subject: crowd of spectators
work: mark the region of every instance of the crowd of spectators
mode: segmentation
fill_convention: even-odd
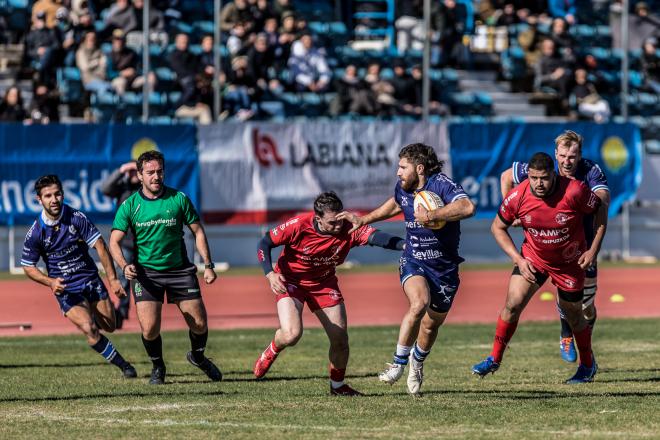
[[[422,109],[422,71],[419,65],[403,62],[403,58],[392,58],[392,62],[373,61],[365,68],[351,64],[343,66],[343,74],[332,76],[339,70],[331,68],[323,39],[311,33],[306,19],[296,11],[290,0],[236,0],[224,4],[219,20],[227,55],[223,59],[220,71],[215,70],[213,35],[182,33],[177,25],[183,18],[177,6],[180,0],[152,0],[149,12],[150,34],[148,43],[162,49],[164,65],[173,71],[180,98],[175,104],[175,116],[209,124],[213,114],[242,120],[269,116],[259,103],[275,99],[283,92],[316,93],[337,92],[326,112],[333,117],[348,114],[388,117],[396,115],[420,116]],[[110,94],[121,97],[130,92],[140,93],[146,84],[150,90],[160,91],[161,83],[153,72],[143,75],[141,54],[144,0],[36,0],[32,8],[30,29],[24,36],[25,53],[24,64],[33,81],[33,97],[29,108],[25,107],[18,87],[8,88],[0,106],[0,120],[46,123],[59,120],[57,69],[66,66],[77,67],[86,96]],[[569,30],[578,23],[574,0],[482,0],[475,3],[474,15],[477,22],[489,26],[513,26],[526,22],[526,29],[514,37],[523,49],[535,92],[555,95],[567,112],[572,101],[579,116],[605,121],[612,112],[603,98],[596,59],[575,52],[576,43]],[[440,0],[431,2],[431,61],[433,67],[464,66],[468,55],[465,36],[471,9],[461,0]],[[401,55],[422,49],[425,35],[423,27],[423,0],[396,0],[395,16],[396,47]],[[640,63],[646,89],[657,94],[660,89],[658,49],[656,38],[646,38],[643,43]],[[432,114],[447,115],[450,109],[438,84],[432,82],[430,110]],[[222,109],[213,109],[213,83],[217,78],[222,88]],[[653,23],[654,17],[641,1],[635,9],[635,17]],[[383,75],[385,67],[393,73]],[[357,21],[356,27],[369,24]]]

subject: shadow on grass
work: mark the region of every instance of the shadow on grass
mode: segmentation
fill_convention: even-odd
[[[54,363],[50,364],[46,363],[34,364],[0,364],[0,369],[11,369],[34,368],[66,368],[89,367],[93,367],[105,365],[104,363],[98,362],[92,363],[91,361],[87,363]]]
[[[300,381],[329,379],[328,375],[306,375],[290,376],[272,375],[258,379],[254,378],[252,371],[247,371],[243,372],[238,372],[238,374],[247,374],[251,377],[224,377],[222,382],[262,382],[285,381]],[[372,373],[362,373],[360,374],[346,374],[345,379],[362,378],[369,378],[377,376]],[[226,373],[231,375],[231,372]]]
[[[34,397],[12,397],[0,399],[0,403],[21,402],[49,402],[87,400],[94,399],[107,398],[112,399],[116,398],[137,397],[168,396],[174,396],[191,395],[191,390],[185,390],[175,391],[168,389],[166,393],[154,392],[146,392],[134,391],[118,393],[105,393],[82,395],[58,396]],[[194,395],[213,396],[226,396],[232,394],[238,394],[234,392],[230,393],[218,390],[199,391],[195,390]],[[153,386],[154,391],[168,388],[168,382],[165,385]]]

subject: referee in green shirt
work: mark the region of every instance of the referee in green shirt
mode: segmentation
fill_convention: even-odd
[[[164,157],[159,151],[147,151],[137,159],[137,167],[141,188],[122,203],[118,209],[113,224],[110,239],[110,250],[113,257],[122,270],[127,279],[131,280],[137,314],[142,330],[142,339],[145,349],[153,364],[150,384],[164,384],[166,369],[162,354],[162,340],[160,334],[162,305],[166,295],[168,303],[176,303],[190,328],[191,351],[187,353],[187,360],[202,370],[212,381],[221,381],[222,373],[204,354],[208,336],[207,317],[194,264],[189,261],[184,241],[184,225],[188,226],[194,236],[197,249],[205,263],[204,279],[207,284],[213,283],[216,278],[205,232],[200,222],[200,218],[190,200],[185,194],[164,185]],[[134,234],[136,254],[135,261],[126,262],[119,243],[130,228]]]

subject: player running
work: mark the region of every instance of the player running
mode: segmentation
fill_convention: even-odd
[[[573,131],[567,130],[555,139],[555,156],[557,163],[556,171],[560,175],[576,179],[583,182],[598,196],[605,207],[609,207],[610,199],[610,193],[606,177],[600,167],[594,162],[581,157],[583,138]],[[597,261],[586,269],[583,305],[583,312],[586,320],[593,330],[597,316],[595,304],[595,297],[597,289]],[[557,306],[561,323],[560,352],[563,359],[568,362],[576,362],[577,356],[574,344],[573,334],[558,301]],[[523,162],[514,162],[512,168],[508,169],[501,174],[501,188],[503,199],[515,185],[519,184],[528,178],[528,164]],[[594,220],[593,215],[586,215],[584,219],[584,229],[588,247],[591,246],[594,236]],[[520,226],[519,221],[515,221],[513,226]]]
[[[295,217],[269,231],[258,244],[258,256],[271,289],[276,296],[280,325],[272,341],[256,361],[253,372],[257,378],[263,378],[283,348],[296,345],[302,335],[302,310],[305,303],[316,315],[323,326],[330,341],[329,360],[331,395],[342,396],[357,396],[362,395],[344,382],[349,353],[346,310],[334,268],[344,261],[352,247],[370,245],[395,250],[403,250],[404,240],[377,230],[369,226],[354,228],[340,217],[343,207],[342,202],[334,192],[326,192],[319,195],[314,202],[314,212]],[[271,250],[278,246],[284,246],[274,270],[271,259]]]
[[[510,192],[504,200],[492,225],[491,230],[500,247],[510,256],[515,265],[510,280],[505,304],[498,318],[492,353],[485,360],[473,366],[472,372],[481,376],[496,372],[499,367],[506,347],[515,331],[522,311],[541,285],[550,277],[558,291],[559,305],[565,314],[576,340],[580,361],[577,371],[566,383],[571,384],[591,382],[598,370],[591,346],[591,330],[582,313],[582,305],[585,270],[595,261],[605,233],[607,220],[607,209],[598,196],[580,181],[555,174],[553,158],[544,153],[537,153],[529,160],[528,179]],[[525,238],[519,253],[507,229],[517,220],[521,220]],[[584,217],[595,212],[595,234],[591,246],[587,248],[583,224]]]
[[[407,233],[405,250],[400,261],[400,281],[410,306],[402,321],[393,362],[378,376],[381,381],[392,384],[401,378],[410,359],[411,364],[407,381],[408,391],[412,394],[419,394],[423,379],[423,362],[429,354],[437,336],[438,330],[444,321],[451,307],[459,286],[459,264],[464,261],[458,254],[460,234],[460,221],[475,214],[475,206],[461,187],[442,172],[443,161],[439,161],[433,148],[420,143],[409,145],[400,150],[395,195],[377,209],[362,217],[346,214],[341,217],[353,222],[354,228],[393,217],[403,211]],[[414,213],[414,197],[421,190],[433,191],[441,198],[445,206],[429,211],[420,206]],[[439,220],[448,222],[442,229],[428,229],[425,224]]]
[[[117,277],[112,259],[98,229],[83,213],[63,203],[64,195],[61,182],[56,175],[45,175],[36,180],[34,187],[37,199],[43,209],[27,233],[25,238],[21,262],[25,274],[31,279],[50,288],[59,304],[61,311],[86,337],[91,348],[100,354],[109,362],[118,367],[126,378],[136,378],[137,374],[133,366],[123,358],[113,345],[99,330],[97,323],[105,332],[113,332],[115,328],[115,310],[93,260],[89,254],[89,248],[95,248],[106,274],[112,293],[120,298],[126,295]],[[48,275],[44,275],[36,266],[40,258],[45,262]]]

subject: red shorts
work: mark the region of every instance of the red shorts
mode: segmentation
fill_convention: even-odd
[[[300,283],[286,282],[287,289],[287,293],[277,294],[276,297],[277,301],[286,297],[294,298],[302,303],[307,303],[310,311],[314,312],[320,309],[327,308],[343,303],[343,297],[338,286],[338,281],[336,277],[332,277],[319,283],[313,283],[302,285]]]
[[[545,264],[526,256],[525,258],[529,260],[537,271],[537,280],[541,277],[547,278],[550,277],[552,284],[563,291],[572,292],[578,292],[582,290],[584,286],[585,276],[585,270],[580,267],[577,260],[573,262],[559,266],[555,266],[551,267]]]

